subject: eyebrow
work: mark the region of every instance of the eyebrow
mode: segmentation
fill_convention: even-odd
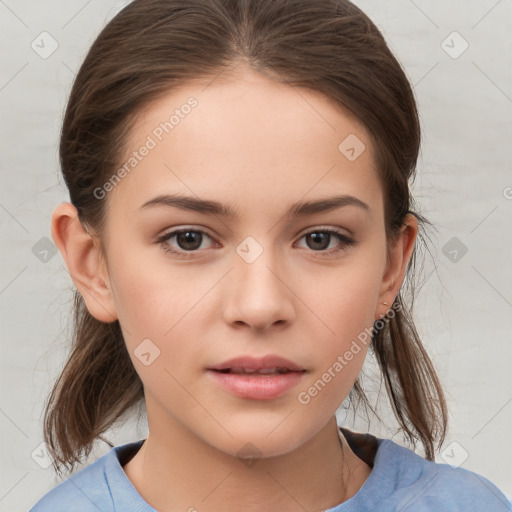
[[[237,218],[239,215],[237,211],[228,206],[213,200],[207,200],[189,196],[177,195],[160,195],[140,205],[139,210],[157,207],[173,207],[187,211],[191,211],[203,214],[209,214],[229,218]],[[304,201],[296,203],[289,208],[285,215],[286,218],[306,216],[329,211],[349,206],[355,206],[369,213],[370,207],[366,203],[355,197],[350,195],[341,195],[312,201]]]

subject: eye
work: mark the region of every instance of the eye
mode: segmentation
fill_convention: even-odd
[[[156,242],[160,244],[165,252],[176,254],[186,257],[190,257],[201,248],[203,242],[205,238],[212,240],[215,240],[208,233],[199,229],[185,228],[183,229],[175,230],[165,234],[158,238]],[[179,249],[173,248],[170,241],[174,241],[178,248]]]
[[[156,243],[160,244],[165,252],[170,253],[187,258],[195,256],[202,249],[204,250],[203,242],[208,239],[219,244],[213,237],[204,230],[191,228],[182,228],[167,233],[157,238]],[[318,228],[303,234],[300,239],[305,239],[308,247],[314,252],[327,257],[342,250],[346,250],[356,242],[337,230],[325,228]],[[332,250],[326,251],[333,240],[338,242],[338,246]]]
[[[328,256],[343,250],[345,250],[356,243],[356,242],[337,230],[329,229],[317,228],[302,235],[301,239],[304,238],[308,246],[315,252],[319,252],[323,255]],[[338,245],[339,246],[330,251],[326,252],[324,251],[329,248],[331,242],[333,241],[333,238],[338,241]]]

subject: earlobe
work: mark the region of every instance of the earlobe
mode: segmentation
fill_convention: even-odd
[[[402,226],[396,238],[389,247],[389,256],[385,272],[382,279],[379,297],[379,306],[376,312],[376,318],[382,318],[389,309],[396,297],[402,285],[406,272],[408,264],[412,256],[418,232],[418,223],[416,217],[409,213],[405,218]]]
[[[70,203],[62,203],[57,206],[52,215],[51,224],[52,237],[63,257],[73,282],[84,299],[88,310],[97,320],[104,322],[113,322],[118,318],[109,282],[107,268],[98,238],[88,233],[79,220],[76,208]]]

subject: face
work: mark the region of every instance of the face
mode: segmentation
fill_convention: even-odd
[[[141,114],[131,134],[128,155],[136,158],[127,165],[121,179],[107,194],[107,220],[103,239],[113,306],[123,331],[127,349],[144,386],[151,435],[165,436],[178,427],[225,453],[235,454],[250,441],[263,456],[279,455],[305,444],[329,422],[353,385],[363,364],[367,346],[360,343],[358,352],[353,343],[378,318],[381,287],[386,268],[386,246],[382,189],[375,169],[373,149],[367,133],[358,121],[319,94],[275,83],[246,69],[229,78],[184,86],[156,102]],[[243,365],[295,369],[279,375],[236,375]],[[331,208],[303,208],[299,205],[345,197]],[[177,205],[170,196],[192,199]],[[216,202],[194,208],[198,201]],[[240,362],[229,361],[239,357],[252,359]]]

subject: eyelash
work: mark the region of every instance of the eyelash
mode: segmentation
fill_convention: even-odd
[[[181,229],[172,231],[161,236],[156,239],[156,243],[160,245],[165,252],[181,256],[185,258],[190,258],[194,257],[200,250],[190,251],[180,251],[170,248],[168,241],[177,235],[187,232],[200,233],[210,238],[218,243],[212,235],[201,229],[183,228]],[[337,249],[326,252],[325,250],[318,251],[310,250],[311,252],[316,253],[322,257],[328,257],[343,251],[356,244],[356,242],[345,235],[337,231],[330,228],[317,228],[302,234],[300,238],[301,239],[310,234],[315,233],[326,233],[335,236],[342,245]]]

